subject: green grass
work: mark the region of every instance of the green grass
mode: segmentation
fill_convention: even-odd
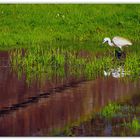
[[[47,77],[48,81],[55,77],[65,78],[69,76],[73,76],[77,78],[78,78],[85,76],[87,80],[92,79],[94,79],[99,76],[103,75],[103,71],[104,69],[108,69],[113,65],[112,58],[111,56],[104,57],[104,55],[98,56],[98,58],[93,54],[96,52],[92,52],[90,57],[89,56],[84,58],[79,54],[79,50],[73,49],[72,48],[72,47],[69,48],[45,46],[36,45],[24,50],[22,49],[16,49],[15,51],[11,51],[10,58],[11,65],[16,74],[17,72],[20,79],[25,72],[26,76],[26,79],[28,83],[30,83],[36,79],[41,81],[46,80],[43,78]]]
[[[127,57],[125,61],[125,65],[124,63],[125,67],[125,70],[130,73],[131,76],[136,77],[136,78],[140,76],[140,54],[138,53],[132,53],[128,55],[127,56]]]
[[[2,5],[1,3],[0,8],[0,45],[2,49],[5,46],[9,48],[11,47],[15,47],[15,45],[29,44],[37,44],[51,42],[56,42],[62,40],[81,42],[89,40],[101,42],[103,38],[107,36],[112,37],[116,35],[122,36],[128,38],[133,41],[139,41],[140,23],[139,25],[140,17],[140,5],[120,4],[109,5],[101,4],[97,5],[93,4],[50,4],[22,4],[24,5],[18,4],[8,4]]]
[[[130,129],[132,134],[135,135],[137,135],[140,129],[140,122],[138,118],[140,118],[135,116],[132,121],[127,123],[125,122],[121,125],[124,126]]]
[[[103,117],[108,118],[108,119],[113,117],[121,108],[120,105],[119,105],[115,103],[109,103],[108,105],[104,107],[100,113]]]
[[[139,23],[140,17],[140,5],[130,5],[122,4],[108,5],[102,4],[98,5],[92,4],[61,4],[42,4],[38,5],[29,4],[24,5],[18,4],[10,5],[0,5],[0,43],[1,49],[20,48],[25,48],[25,56],[22,55],[22,49],[14,51],[11,55],[11,62],[13,67],[17,71],[20,78],[24,72],[27,77],[28,81],[33,81],[38,78],[43,80],[43,78],[47,76],[48,79],[52,78],[56,74],[61,77],[65,77],[66,73],[65,68],[66,63],[69,67],[67,73],[71,74],[70,75],[79,77],[84,75],[88,79],[93,79],[103,75],[103,71],[118,67],[123,65],[127,74],[128,72],[133,77],[139,77],[140,69],[140,57],[139,44],[134,42],[139,42],[139,31],[140,27]],[[100,47],[103,38],[107,36],[112,37],[116,35],[122,36],[131,39],[134,45],[131,47],[124,49],[127,53],[127,58],[123,61],[119,61],[114,58],[114,48],[107,47],[105,44],[104,47]],[[77,57],[77,53],[81,50],[90,52],[88,58]],[[97,52],[99,55],[95,56]]]
[[[59,46],[51,44],[52,45],[32,45],[28,48],[23,50],[24,49],[16,49],[11,51],[10,58],[11,65],[13,69],[17,74],[18,72],[18,77],[21,78],[23,74],[26,74],[26,79],[28,83],[32,83],[33,80],[45,81],[45,77],[49,80],[50,80],[55,77],[64,78],[74,76],[75,78],[79,78],[84,77],[88,80],[96,79],[97,78],[101,76],[103,76],[103,70],[108,71],[112,69],[116,69],[120,67],[124,67],[125,75],[126,79],[132,79],[139,78],[140,68],[140,53],[135,46],[136,50],[131,51],[131,47],[128,52],[128,50],[126,50],[127,55],[126,59],[123,59],[119,61],[114,57],[113,49],[109,48],[109,50],[107,50],[105,46],[105,48],[103,48],[104,52],[96,47],[98,49],[92,49],[94,46],[93,47],[87,44],[87,46],[85,45],[70,45],[66,47],[65,45]],[[80,55],[80,51],[82,51],[82,50],[86,51],[87,55],[85,57]]]
[[[127,118],[128,120],[129,118],[129,122],[126,122],[124,118],[124,122],[120,124],[120,125],[130,129],[133,132],[131,133],[135,135],[139,132],[140,128],[140,125],[139,116],[136,117],[135,115],[132,120],[128,117],[130,117],[130,115],[135,114],[135,108],[132,106],[127,105],[123,105],[123,106],[116,103],[111,103],[109,104],[102,109],[100,113],[101,115],[102,116],[110,120],[114,117],[117,116],[118,118],[121,117],[123,118],[126,114],[125,114],[127,111],[128,115],[127,113]]]
[[[135,129],[133,130],[138,131],[140,129],[140,125],[139,120],[135,117],[132,121],[131,127],[133,128],[131,129]]]

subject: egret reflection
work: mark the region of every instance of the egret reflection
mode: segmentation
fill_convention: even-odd
[[[107,71],[104,70],[104,72],[103,70],[104,76],[111,76],[115,78],[119,78],[123,77],[128,76],[130,75],[130,71],[126,71],[123,67],[119,66],[119,67],[115,69],[116,68],[113,68]]]

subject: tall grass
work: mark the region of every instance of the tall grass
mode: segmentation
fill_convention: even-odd
[[[19,78],[21,78],[22,74],[26,74],[26,79],[28,83],[35,80],[40,80],[44,77],[49,80],[55,77],[63,78],[73,76],[78,78],[83,77],[87,79],[93,79],[97,77],[102,75],[104,69],[107,69],[113,65],[112,59],[113,58],[109,56],[105,57],[101,55],[97,57],[93,52],[91,56],[89,57],[84,58],[84,57],[79,55],[79,51],[74,49],[55,47],[47,46],[43,46],[37,45],[24,50],[22,49],[16,49],[15,51],[11,51],[11,53],[10,58],[12,67],[15,72],[19,73]]]
[[[96,50],[90,51],[87,46],[86,56],[80,55],[80,50],[86,51],[83,47],[77,46],[77,48],[74,47],[76,46],[59,46],[59,47],[52,44],[50,45],[33,45],[26,49],[16,49],[11,51],[10,58],[13,69],[15,71],[18,73],[19,79],[24,74],[26,74],[26,78],[29,83],[32,81],[39,79],[43,81],[45,77],[49,80],[55,77],[63,78],[73,76],[79,78],[84,76],[87,80],[94,79],[100,76],[103,76],[103,71],[109,71],[112,69],[116,70],[121,67],[121,71],[124,71],[124,76],[130,78],[134,79],[135,78],[139,78],[140,72],[140,58],[139,51],[135,51],[135,48],[131,53],[131,50],[126,52],[127,54],[125,59],[120,60],[116,59],[112,51],[108,53],[108,49],[103,53],[102,51]]]

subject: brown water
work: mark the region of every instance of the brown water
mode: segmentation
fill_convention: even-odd
[[[87,81],[82,78],[77,79],[73,77],[69,77],[61,79],[54,78],[53,80],[45,80],[43,85],[39,85],[38,81],[34,81],[30,86],[25,82],[26,75],[22,75],[21,79],[18,78],[17,73],[13,72],[10,65],[9,54],[7,51],[1,51],[0,54],[0,125],[0,136],[32,136],[36,135],[43,136],[49,136],[54,130],[62,128],[74,122],[91,114],[99,112],[102,108],[110,102],[124,102],[130,100],[139,94],[140,88],[140,81],[130,82],[124,81],[110,77],[106,78],[99,78],[95,80]]]
[[[123,102],[123,101],[119,104],[121,109],[117,112],[110,118],[103,117],[100,113],[95,113],[92,117],[85,121],[84,121],[77,125],[76,121],[73,125],[69,126],[69,129],[64,129],[60,134],[60,132],[55,134],[58,136],[140,136],[140,125],[139,127],[140,121],[140,96],[139,94],[134,96],[130,100],[129,98],[127,102]]]

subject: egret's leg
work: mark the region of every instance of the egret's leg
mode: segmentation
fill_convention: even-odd
[[[120,59],[122,55],[122,51],[118,50],[115,49],[115,57],[119,59]]]

